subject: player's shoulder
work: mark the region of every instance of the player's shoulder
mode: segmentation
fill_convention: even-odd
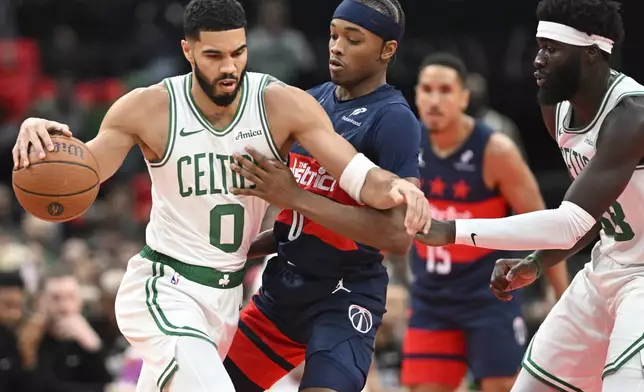
[[[376,104],[378,111],[381,117],[385,115],[389,116],[393,115],[407,119],[417,123],[418,119],[415,115],[413,111],[408,103],[404,98],[400,99],[397,97],[392,97],[394,98],[381,101]]]
[[[372,117],[373,115],[376,121],[396,122],[400,121],[406,124],[412,123],[418,123],[418,119],[411,108],[408,102],[400,92],[392,87],[392,88],[379,94],[379,98],[371,103]]]
[[[160,83],[146,87],[136,88],[130,91],[117,100],[111,107],[105,117],[104,124],[111,126],[130,130],[135,134],[154,121],[162,121],[168,117],[169,110],[170,94],[163,83]]]
[[[297,109],[302,109],[315,102],[313,98],[303,90],[297,87],[289,85],[269,75],[269,78],[266,83],[264,89],[264,100],[267,106],[267,111],[271,106],[282,107],[280,108],[287,107],[292,110],[280,111],[281,112],[297,114]]]
[[[375,128],[381,132],[394,132],[398,134],[402,131],[409,134],[420,137],[422,130],[420,122],[406,101],[401,101],[397,100],[385,100],[369,108],[372,118],[371,127]]]
[[[624,145],[625,147],[629,145],[633,147],[644,142],[644,95],[633,95],[621,98],[607,115],[602,123],[597,143],[598,151],[600,145],[607,140],[609,144],[615,143]]]
[[[117,102],[124,109],[139,113],[152,109],[167,109],[170,99],[170,93],[164,83],[158,83],[151,86],[136,88],[123,95]]]
[[[482,128],[485,132],[490,132],[488,140],[485,149],[485,154],[487,157],[503,159],[515,155],[521,155],[519,148],[515,142],[507,135],[501,132],[495,131],[483,124],[482,126],[488,129]]]
[[[313,96],[316,100],[320,100],[321,98],[326,97],[329,93],[333,91],[335,87],[335,84],[331,82],[325,82],[325,83],[315,86],[311,88],[306,91],[309,95]]]
[[[619,132],[625,136],[631,131],[639,134],[644,132],[644,95],[630,95],[619,99],[615,106],[608,114],[602,124],[602,128],[615,129],[615,132]],[[604,129],[602,133],[606,132]]]
[[[644,93],[641,93],[641,95],[631,95],[621,98],[613,110],[614,113],[641,121],[644,117]]]
[[[288,85],[276,79],[276,81],[269,81],[264,89],[264,103],[268,119],[271,125],[276,124],[278,128],[283,126],[289,129],[300,128],[317,121],[321,118],[328,118],[322,108],[311,95],[299,88]]]

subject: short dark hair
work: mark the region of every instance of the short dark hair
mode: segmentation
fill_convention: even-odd
[[[620,5],[618,2],[606,0],[543,0],[537,5],[536,14],[539,21],[547,21],[566,25],[585,33],[599,35],[612,40],[617,44],[623,41],[625,33],[622,19],[620,13]]]
[[[61,262],[57,262],[57,263],[47,269],[45,274],[41,277],[38,286],[38,291],[44,290],[47,284],[50,280],[57,279],[66,278],[70,277],[76,279],[75,275],[71,267]]]
[[[18,288],[22,289],[25,287],[24,282],[21,275],[19,271],[0,271],[0,288]]]
[[[365,5],[386,16],[389,17],[402,27],[403,31],[405,29],[406,19],[405,14],[398,0],[353,0],[359,3]]]
[[[186,38],[198,39],[201,31],[212,31],[217,32],[245,28],[247,24],[246,15],[242,5],[236,0],[191,0],[185,9],[184,16],[184,34]]]
[[[445,52],[439,52],[426,56],[422,62],[420,67],[420,71],[424,70],[426,67],[434,65],[446,67],[452,69],[457,72],[458,76],[460,80],[464,85],[467,78],[468,74],[467,68],[463,60],[459,57],[453,54]]]

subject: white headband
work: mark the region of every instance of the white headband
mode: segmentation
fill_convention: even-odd
[[[599,35],[590,35],[573,28],[566,25],[544,21],[540,21],[538,25],[536,37],[549,39],[567,44],[578,46],[589,46],[596,45],[602,50],[610,54],[614,45],[614,41]]]

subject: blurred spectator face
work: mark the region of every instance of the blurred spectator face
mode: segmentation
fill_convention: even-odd
[[[90,256],[90,250],[87,242],[81,239],[75,238],[69,238],[63,245],[61,250],[61,254],[60,258],[65,262],[74,265],[80,263],[85,263],[89,260]]]
[[[21,287],[0,287],[0,324],[7,326],[12,329],[18,326],[23,317],[24,291]]]
[[[132,207],[133,201],[132,189],[128,186],[119,186],[114,189],[107,197],[107,205],[111,214],[120,215],[129,213]]]
[[[469,105],[468,110],[472,115],[476,116],[479,110],[484,109],[488,106],[488,95],[487,80],[480,74],[473,73],[469,74],[467,79],[466,84],[471,96]]]
[[[330,27],[329,49],[330,53],[329,68],[332,81],[336,84],[346,88],[350,88],[366,80],[386,68],[387,63],[382,56],[386,53],[389,59],[395,52],[397,45],[394,40],[383,46],[383,41],[380,37],[357,25],[340,19],[332,19]]]
[[[45,283],[43,292],[42,301],[43,308],[52,319],[57,319],[76,314],[81,313],[82,302],[80,292],[80,287],[78,281],[72,276],[51,277]]]
[[[100,268],[100,264],[89,258],[85,263],[79,263],[73,266],[73,270],[74,276],[77,280],[79,284],[84,285],[93,285],[97,283],[99,277],[101,272]]]
[[[25,214],[22,223],[22,229],[27,238],[33,240],[43,243],[49,243],[54,242],[59,232],[60,228],[56,223],[48,222],[39,219],[29,214]]]
[[[459,121],[469,102],[469,92],[464,86],[456,70],[448,67],[437,65],[431,65],[424,68],[420,73],[416,89],[416,104],[422,121],[429,128],[432,133],[440,132],[449,128]]]
[[[245,28],[215,32],[209,31],[201,31],[198,40],[190,39],[181,41],[184,55],[191,64],[195,76],[199,85],[205,94],[214,103],[218,106],[230,106],[235,100],[241,87],[241,80],[245,72],[247,62],[246,35]]]
[[[286,25],[287,14],[287,10],[282,0],[264,0],[260,6],[260,14],[259,18],[263,26],[269,30],[274,31],[280,30],[282,28]]]

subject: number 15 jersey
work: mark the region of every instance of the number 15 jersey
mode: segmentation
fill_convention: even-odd
[[[611,71],[611,82],[598,111],[593,119],[587,126],[574,128],[570,126],[572,107],[568,101],[559,103],[556,107],[555,116],[557,141],[569,171],[573,178],[577,177],[594,156],[597,150],[603,123],[607,115],[626,97],[644,95],[644,87],[631,78],[615,71]],[[644,231],[644,221],[641,210],[644,206],[644,160],[635,169],[628,184],[616,201],[601,218],[602,229],[600,233],[599,251],[622,264],[644,264],[644,239],[641,235]],[[599,148],[612,148],[601,141]]]
[[[419,155],[419,163],[421,178],[421,187],[430,203],[433,218],[443,220],[481,218],[498,218],[508,216],[509,208],[505,200],[498,190],[488,188],[483,178],[485,150],[493,130],[478,121],[469,137],[460,148],[447,157],[441,157],[434,153],[428,131],[424,132]],[[412,288],[413,297],[428,304],[446,305],[455,301],[465,303],[494,298],[489,291],[489,281],[496,259],[507,257],[510,253],[462,245],[452,245],[441,247],[430,247],[417,242],[413,251],[412,270],[414,281]]]

